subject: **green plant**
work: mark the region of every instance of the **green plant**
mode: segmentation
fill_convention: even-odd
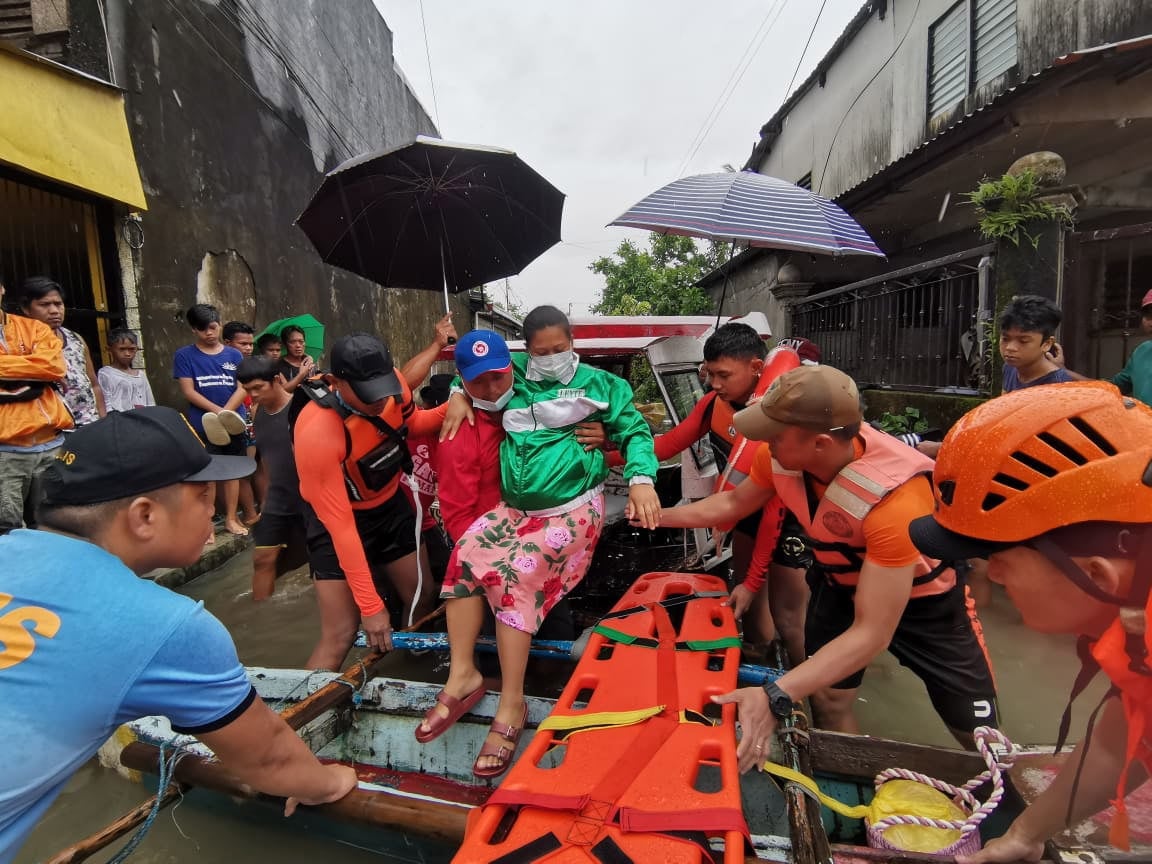
[[[1007,174],[996,180],[985,178],[974,192],[967,194],[968,202],[975,206],[979,217],[978,227],[981,234],[987,240],[1007,240],[1019,246],[1022,233],[1036,248],[1040,237],[1028,234],[1024,227],[1030,222],[1054,221],[1066,226],[1071,226],[1071,215],[1066,207],[1040,200],[1041,188],[1033,171],[1026,170],[1016,175]]]
[[[923,418],[919,409],[908,405],[902,413],[896,414],[889,412],[885,412],[878,421],[881,429],[890,434],[897,435],[911,433],[923,433],[929,429],[929,424]]]

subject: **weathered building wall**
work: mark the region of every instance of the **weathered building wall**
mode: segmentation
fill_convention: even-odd
[[[224,317],[252,321],[258,328],[279,317],[310,311],[328,326],[329,339],[354,330],[375,330],[387,338],[400,362],[427,344],[444,305],[438,294],[383,288],[321,263],[304,234],[292,224],[327,171],[354,154],[397,145],[419,134],[435,134],[435,127],[392,62],[392,35],[370,0],[217,0],[107,0],[109,33],[117,80],[127,91],[128,119],[150,208],[141,219],[143,246],[136,251],[121,249],[126,305],[142,331],[150,379],[161,402],[180,403],[171,375],[171,355],[191,338],[182,312],[194,302],[215,302]],[[466,302],[455,302],[458,326],[466,330]]]
[[[1020,80],[1050,65],[1056,57],[1068,52],[1152,33],[1152,2],[1142,0],[1017,0],[1017,69],[981,85],[957,111],[934,118],[927,117],[929,27],[953,6],[956,0],[890,0],[883,20],[873,10],[861,27],[823,71],[824,87],[817,80],[807,83],[808,88],[783,118],[770,150],[753,167],[764,173],[794,182],[811,172],[813,189],[826,197],[836,197],[911,151],[931,135]]]

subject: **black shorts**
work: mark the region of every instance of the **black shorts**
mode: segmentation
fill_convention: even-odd
[[[399,487],[396,492],[391,498],[371,510],[353,510],[355,522],[373,578],[380,581],[383,567],[416,551],[415,516],[407,498]],[[310,506],[306,512],[308,558],[315,580],[342,580],[346,578],[340,564],[331,536]]]
[[[251,530],[254,547],[287,547],[297,542],[303,543],[306,536],[306,524],[303,514],[278,514],[264,512]]]
[[[805,534],[798,520],[790,510],[785,509],[781,531],[772,558],[772,562],[786,567],[807,570],[812,566],[814,559]]]
[[[998,726],[998,714],[995,687],[984,646],[974,623],[975,612],[969,610],[963,585],[958,585],[946,593],[910,599],[887,649],[906,667],[923,681],[935,709],[950,729],[970,732],[978,726]],[[831,585],[815,571],[810,571],[808,581],[811,591],[805,627],[805,647],[807,655],[811,656],[850,627],[855,617],[854,595],[851,590]],[[864,669],[833,685],[833,689],[856,689],[863,681]]]
[[[247,455],[245,440],[245,436],[240,435],[238,436],[232,436],[228,445],[217,445],[210,442],[205,442],[205,447],[209,454],[220,455],[243,456]]]

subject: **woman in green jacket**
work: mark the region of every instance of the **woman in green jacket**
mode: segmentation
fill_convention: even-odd
[[[634,407],[632,390],[626,381],[598,368],[581,364],[573,347],[569,320],[555,307],[541,306],[531,311],[522,324],[529,355],[515,355],[513,392],[504,407],[503,426],[506,434],[500,450],[502,503],[471,525],[455,546],[442,588],[453,641],[451,667],[446,685],[415,734],[423,744],[439,736],[484,696],[484,682],[471,657],[483,621],[483,597],[493,609],[502,678],[500,702],[489,735],[473,766],[476,777],[495,778],[508,769],[526,719],[523,681],[532,636],[552,607],[583,579],[601,532],[604,509],[603,487],[609,470],[602,450],[585,450],[573,432],[579,422],[600,421],[625,456],[625,477],[630,485],[627,515],[654,529],[658,525],[660,504],[653,485],[658,465],[648,424]]]

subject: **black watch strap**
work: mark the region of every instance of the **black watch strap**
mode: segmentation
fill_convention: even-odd
[[[763,688],[768,697],[770,710],[776,718],[783,719],[790,717],[793,711],[793,699],[773,681],[764,683]]]

